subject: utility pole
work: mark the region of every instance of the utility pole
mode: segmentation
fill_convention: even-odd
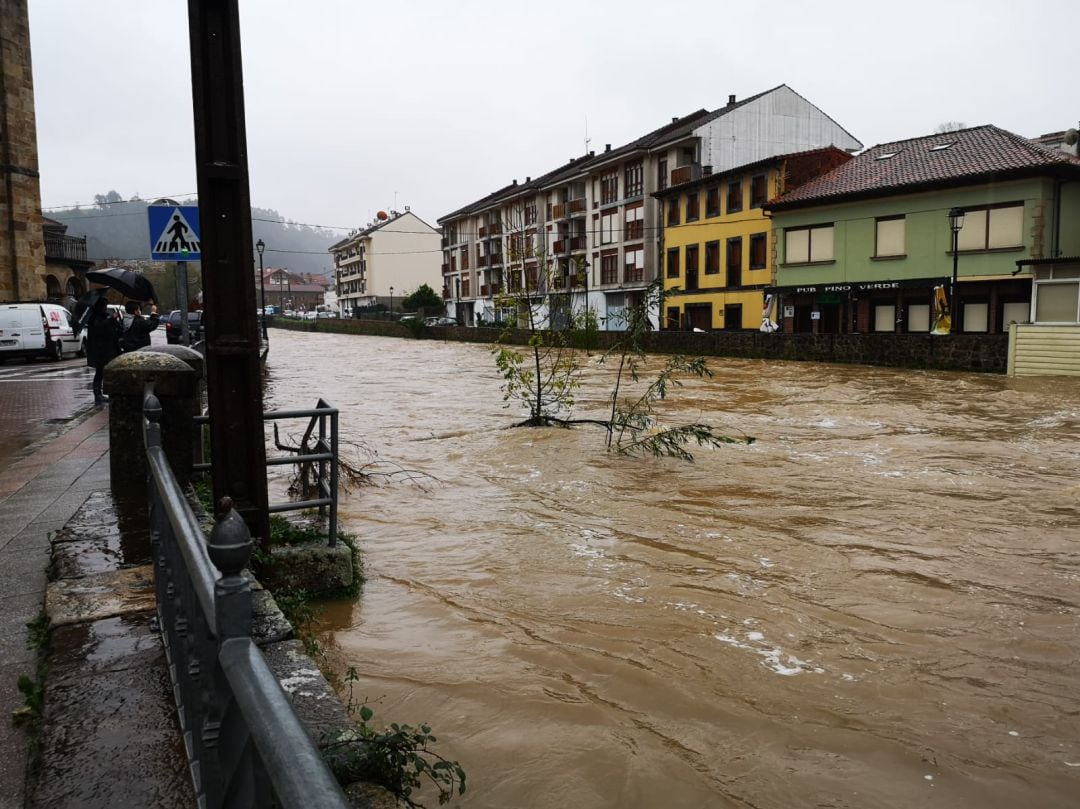
[[[207,388],[210,420],[211,466],[215,504],[228,495],[258,542],[269,542],[269,523],[259,335],[256,310],[246,136],[238,0],[188,0],[197,177],[202,241],[203,286],[205,301]]]

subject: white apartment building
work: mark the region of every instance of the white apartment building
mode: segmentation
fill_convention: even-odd
[[[399,301],[425,283],[437,291],[442,285],[440,270],[440,239],[438,231],[419,218],[406,207],[404,212],[391,211],[389,216],[353,233],[329,248],[335,267],[335,289],[338,311],[343,317],[349,317],[357,307],[369,307],[380,303],[390,305],[392,299]]]
[[[443,294],[449,314],[470,326],[497,319],[497,299],[503,289],[528,290],[547,305],[542,317],[557,328],[571,312],[592,311],[602,329],[624,329],[628,310],[645,302],[646,291],[660,270],[658,242],[662,232],[658,202],[650,195],[669,186],[771,157],[832,145],[854,153],[863,145],[822,111],[785,84],[739,102],[731,95],[726,106],[710,112],[704,109],[677,119],[625,145],[583,155],[544,175],[511,184],[437,220],[442,227]],[[654,326],[659,327],[659,309],[651,304],[648,311]],[[539,263],[550,263],[552,274],[537,271]]]

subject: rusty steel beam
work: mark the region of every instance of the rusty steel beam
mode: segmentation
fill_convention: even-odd
[[[254,536],[266,542],[269,537],[261,372],[256,311],[239,17],[237,0],[188,0],[197,179],[202,246],[202,276],[214,502],[230,496]]]

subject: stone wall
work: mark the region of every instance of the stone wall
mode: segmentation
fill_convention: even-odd
[[[27,0],[3,0],[0,4],[0,301],[45,299],[45,258],[41,216],[35,115],[28,20]]]
[[[875,365],[891,367],[1005,373],[1007,369],[1008,335],[968,334],[937,336],[926,334],[768,334],[756,331],[720,331],[701,333],[678,331],[662,331],[648,333],[645,349],[652,353]],[[275,319],[271,325],[296,330],[391,336],[411,336],[405,326],[390,322],[347,319],[343,320],[299,321]],[[424,327],[423,338],[478,343],[496,343],[505,333],[499,329],[444,327]],[[619,332],[599,332],[592,336],[591,348],[602,351],[614,346],[623,334]],[[511,332],[502,342],[526,344],[527,332]]]

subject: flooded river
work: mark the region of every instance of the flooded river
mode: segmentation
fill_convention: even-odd
[[[369,580],[359,601],[327,610],[324,639],[337,672],[354,665],[379,720],[432,724],[443,754],[460,761],[469,774],[469,792],[454,804],[468,809],[652,807],[1066,807],[1080,800],[1080,380],[1012,380],[998,376],[714,359],[715,378],[690,383],[663,404],[667,420],[704,420],[725,433],[754,435],[756,444],[698,451],[696,463],[606,455],[598,428],[504,430],[518,415],[504,408],[493,362],[485,346],[279,331],[270,334],[268,405],[311,406],[320,394],[342,409],[342,435],[364,442],[384,459],[432,476],[424,488],[398,481],[351,494],[342,503],[342,521],[361,537]],[[600,412],[614,370],[592,360],[576,415]]]

